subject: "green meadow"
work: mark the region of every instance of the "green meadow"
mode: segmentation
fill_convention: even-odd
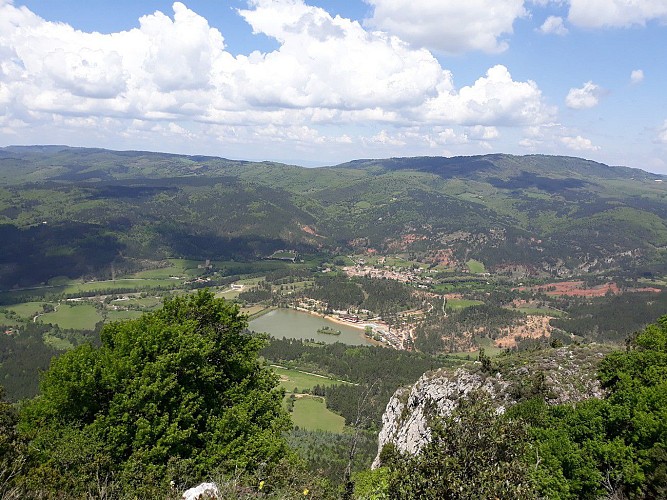
[[[311,396],[300,396],[294,402],[294,407],[291,415],[294,425],[307,430],[319,430],[336,433],[343,433],[345,424],[345,419],[341,416],[334,413],[327,409],[325,403],[324,398]]]
[[[43,310],[42,306],[45,302],[27,302],[23,303],[15,304],[3,307],[6,309],[14,312],[22,318],[25,319],[31,319],[37,314]]]
[[[296,387],[298,392],[310,390],[316,385],[325,386],[330,386],[340,384],[348,384],[348,382],[341,381],[317,375],[291,369],[284,368],[276,366],[271,367],[280,378],[280,386],[284,388],[288,392],[292,392]]]
[[[469,260],[468,260],[466,264],[470,272],[474,274],[478,274],[486,272],[485,266],[482,262],[473,259]]]
[[[477,305],[481,305],[484,303],[478,300],[460,299],[448,299],[447,302],[447,309],[458,310]]]
[[[45,323],[57,324],[60,328],[69,329],[90,330],[94,329],[97,322],[102,321],[102,316],[98,310],[93,306],[89,304],[72,305],[66,304],[61,304],[57,310],[43,315],[39,317],[38,321]]]

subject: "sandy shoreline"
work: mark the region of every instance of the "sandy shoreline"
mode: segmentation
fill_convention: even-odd
[[[307,313],[316,317],[330,321],[334,323],[340,324],[357,329],[365,330],[365,326],[363,326],[357,323],[348,322],[332,316],[320,313],[315,312],[304,308],[297,308],[299,307],[293,309],[300,312]]]
[[[365,331],[365,325],[363,324],[349,322],[332,316],[308,310],[308,309],[296,307],[294,310],[312,315],[317,317],[323,319],[342,325],[360,330],[361,332]],[[362,338],[372,344],[378,346],[387,346],[382,342],[381,342],[362,334]]]

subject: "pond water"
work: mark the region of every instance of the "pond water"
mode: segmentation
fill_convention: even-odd
[[[290,309],[281,309],[272,311],[251,321],[248,326],[251,330],[268,333],[272,336],[280,339],[284,337],[289,338],[307,340],[312,339],[318,342],[331,343],[339,342],[351,345],[372,345],[364,336],[362,330],[341,324],[307,313]],[[318,329],[326,326],[342,331],[340,335],[336,335],[317,333]]]

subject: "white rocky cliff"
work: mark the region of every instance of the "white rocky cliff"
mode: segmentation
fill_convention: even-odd
[[[596,366],[610,348],[594,345],[585,347],[552,349],[500,358],[494,363],[494,369],[490,372],[482,372],[479,362],[457,369],[442,369],[424,374],[413,386],[399,389],[390,400],[382,417],[383,425],[378,438],[378,453],[372,467],[380,466],[379,453],[387,443],[393,443],[398,452],[416,454],[430,440],[429,419],[432,415],[447,416],[456,408],[459,399],[465,397],[472,391],[485,391],[496,406],[498,412],[503,412],[508,407],[527,395],[539,392],[548,404],[571,403],[592,397],[602,397],[602,391],[596,377]]]

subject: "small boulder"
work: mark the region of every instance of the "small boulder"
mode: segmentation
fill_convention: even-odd
[[[189,489],[184,492],[182,496],[183,500],[193,500],[216,499],[220,498],[218,489],[216,483],[202,483],[195,487]]]

